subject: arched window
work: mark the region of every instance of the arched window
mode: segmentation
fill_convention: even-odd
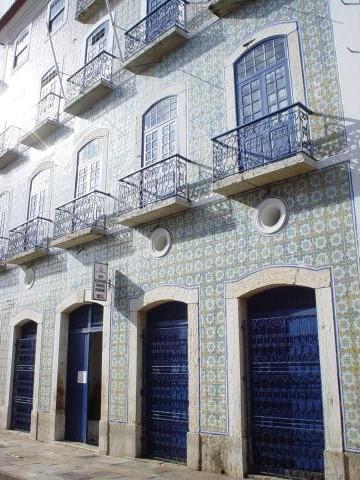
[[[32,179],[31,183],[29,200],[28,215],[28,220],[38,217],[46,217],[47,212],[48,208],[49,192],[50,176],[50,168],[41,171]]]
[[[0,239],[6,237],[7,235],[7,228],[10,196],[9,192],[6,192],[0,195]]]
[[[109,22],[107,21],[100,25],[91,33],[87,39],[86,48],[86,56],[85,61],[86,63],[90,61],[102,52],[108,50],[109,34]]]
[[[291,92],[286,38],[282,36],[269,39],[255,46],[238,60],[235,64],[235,75],[237,106],[237,121],[239,125],[248,123],[285,108],[291,104]]]
[[[76,191],[74,196],[78,197],[94,190],[98,188],[100,183],[102,148],[102,139],[97,138],[87,143],[78,153]]]
[[[143,121],[143,156],[142,160],[143,166],[148,166],[158,161],[169,157],[177,153],[177,96],[172,96],[161,100],[155,104],[144,114]]]

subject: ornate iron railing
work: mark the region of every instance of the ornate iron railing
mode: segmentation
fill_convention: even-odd
[[[7,256],[10,257],[14,256],[37,247],[48,248],[49,240],[50,226],[52,222],[48,219],[41,217],[37,217],[9,231],[9,239]]]
[[[4,130],[0,135],[0,153],[5,151],[9,149],[17,150],[19,145],[19,142],[21,134],[21,129],[17,127],[13,126],[10,126]]]
[[[106,228],[106,214],[113,213],[114,207],[112,210],[110,205],[114,205],[114,200],[109,194],[95,190],[91,192],[76,198],[69,202],[57,208],[56,207],[54,225],[53,238],[57,238],[91,227]]]
[[[75,17],[76,18],[80,15],[96,2],[96,0],[77,0],[76,8]]]
[[[179,155],[175,155],[143,168],[119,180],[119,202],[118,209],[119,213],[124,213],[170,197],[179,196],[188,199],[188,188],[187,169],[189,160]]]
[[[7,253],[8,249],[8,239],[3,237],[0,237],[0,264],[5,262],[6,260]]]
[[[313,147],[310,130],[310,119],[311,111],[302,104],[298,103],[279,111],[213,138],[213,175],[214,181],[254,168],[292,156],[303,151],[313,158]]]
[[[114,56],[106,51],[103,51],[83,66],[67,80],[67,98],[73,98],[77,96],[89,87],[93,85],[100,80],[112,81],[112,67]]]
[[[62,97],[52,92],[51,92],[39,101],[38,105],[38,109],[37,124],[39,124],[43,121],[49,118],[53,119],[58,120],[60,111],[60,106]]]
[[[147,45],[163,34],[171,28],[176,26],[186,30],[187,21],[186,16],[186,0],[168,0],[153,11],[125,33],[125,58],[127,59],[142,49]]]

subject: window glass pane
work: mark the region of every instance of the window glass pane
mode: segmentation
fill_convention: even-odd
[[[50,32],[54,31],[57,27],[63,23],[65,14],[65,0],[54,0],[50,7],[49,16],[49,28]]]

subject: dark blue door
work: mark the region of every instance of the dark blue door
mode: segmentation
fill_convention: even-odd
[[[30,432],[31,420],[31,414],[33,403],[34,373],[35,367],[36,339],[37,325],[33,322],[29,322],[21,328],[20,336],[16,342],[15,349],[15,361],[13,385],[11,421],[11,429]]]
[[[312,290],[298,287],[284,287],[271,290],[256,296],[249,302],[249,318],[248,333],[249,341],[250,399],[249,403],[251,430],[251,473],[261,473],[285,476],[289,478],[314,479],[323,478],[324,466],[324,433],[321,382],[316,312],[314,294]]]
[[[89,363],[90,339],[92,333],[98,332],[102,332],[102,307],[98,305],[85,305],[72,312],[69,319],[68,353],[67,366],[66,404],[65,439],[76,442],[87,443],[88,438],[89,402],[89,379],[92,375],[89,371]],[[98,360],[101,364],[101,356]]]
[[[144,423],[144,452],[147,457],[165,459],[180,462],[186,462],[186,439],[188,428],[188,369],[187,346],[187,314],[186,305],[176,302],[170,302],[154,309],[148,314],[147,327],[144,338]]]

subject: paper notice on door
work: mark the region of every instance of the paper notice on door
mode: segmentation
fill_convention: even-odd
[[[86,384],[87,382],[87,371],[78,371],[77,379],[77,383],[80,384]]]

